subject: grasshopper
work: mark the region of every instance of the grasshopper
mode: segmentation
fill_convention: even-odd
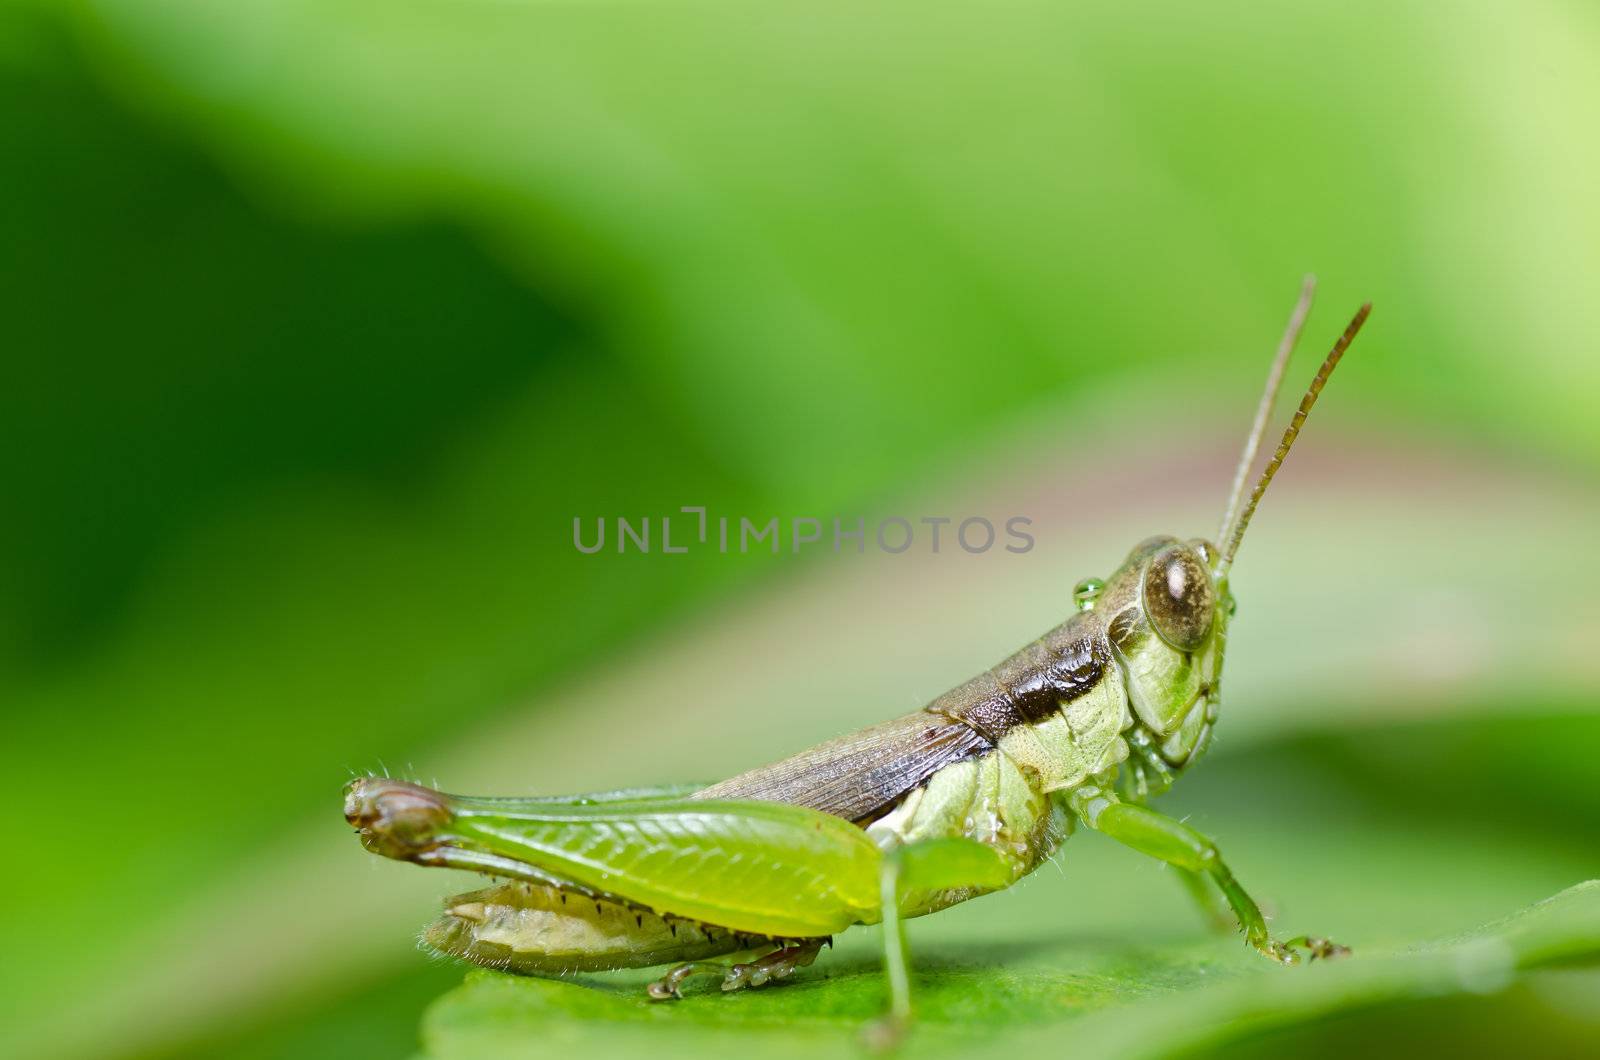
[[[844,736],[720,783],[535,799],[458,797],[388,777],[360,777],[345,788],[344,813],[370,852],[422,865],[474,870],[495,878],[494,886],[445,900],[445,913],[422,934],[426,947],[480,964],[533,976],[673,965],[646,989],[653,999],[675,998],[690,977],[714,975],[725,992],[781,979],[814,961],[823,945],[851,926],[881,923],[891,1027],[904,1027],[912,1012],[903,921],[1009,886],[1047,860],[1078,826],[1095,830],[1174,867],[1187,889],[1208,905],[1219,891],[1251,948],[1283,965],[1348,951],[1318,936],[1278,940],[1209,837],[1146,805],[1202,756],[1218,718],[1220,675],[1233,603],[1228,574],[1249,522],[1327,380],[1371,310],[1362,306],[1325,359],[1246,502],[1240,505],[1288,360],[1309,310],[1314,284],[1309,276],[1279,346],[1237,469],[1216,542],[1160,536],[1139,543],[1110,577],[1079,583],[1072,616],[1009,658],[914,713]]]

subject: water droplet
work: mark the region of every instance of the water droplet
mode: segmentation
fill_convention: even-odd
[[[1093,609],[1094,604],[1104,587],[1103,580],[1096,578],[1085,578],[1075,586],[1073,594],[1078,611],[1088,611]]]

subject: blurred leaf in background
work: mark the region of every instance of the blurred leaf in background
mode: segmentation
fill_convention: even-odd
[[[1243,605],[1218,756],[1174,797],[1207,817],[1262,891],[1378,950],[1469,930],[1600,873],[1592,787],[1600,581],[1590,542],[1600,507],[1600,357],[1597,18],[1587,3],[1242,5],[942,4],[525,3],[478,0],[15,0],[0,9],[5,378],[0,388],[0,677],[6,794],[27,827],[5,876],[7,1017],[25,1053],[330,1055],[413,1051],[423,1005],[461,977],[415,954],[409,936],[450,880],[368,863],[331,812],[343,777],[388,763],[461,790],[545,791],[712,776],[918,705],[1061,617],[1071,585],[1152,531],[1209,531],[1267,354],[1302,271],[1324,277],[1314,345],[1362,298],[1378,303],[1372,327],[1256,529],[1237,576]],[[1175,962],[1214,959],[1164,879],[1084,843],[1068,874],[916,926],[939,964],[977,959],[973,1008],[935,1000],[952,1025],[1008,1026],[1037,999],[1143,998]],[[1032,515],[1041,546],[1027,557],[578,554],[571,519],[670,515],[686,504],[736,516]],[[848,1011],[876,1004],[866,948],[812,979],[736,1003],[803,1022],[819,986]],[[429,1015],[427,1047],[463,1056],[443,1029],[479,991],[547,991],[479,976]],[[1572,985],[1549,970],[1496,987],[1504,1011],[1526,1014]],[[540,1030],[583,1037],[590,1025],[557,1009]],[[1141,946],[1110,986],[1083,977]],[[1025,953],[1022,942],[1056,919],[1060,940]],[[651,1019],[737,1019],[687,1005]],[[1588,1017],[1567,1005],[1550,1042]]]

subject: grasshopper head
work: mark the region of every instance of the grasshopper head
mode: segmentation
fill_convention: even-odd
[[[1106,616],[1108,638],[1126,676],[1130,702],[1142,725],[1149,731],[1162,758],[1175,770],[1186,766],[1205,749],[1217,715],[1217,699],[1227,627],[1236,607],[1228,585],[1228,573],[1246,530],[1265,491],[1290,450],[1326,382],[1370,313],[1370,302],[1359,309],[1322,364],[1248,498],[1243,491],[1269,419],[1283,372],[1310,305],[1314,282],[1309,276],[1277,353],[1238,467],[1216,543],[1156,536],[1140,543],[1106,584],[1098,607]]]
[[[1227,624],[1234,606],[1224,578],[1218,576],[1218,549],[1208,541],[1159,536],[1140,543],[1107,582],[1098,608],[1106,617],[1108,637],[1125,676],[1130,702],[1140,723],[1155,737],[1162,755],[1174,768],[1181,768],[1203,750],[1213,721]]]

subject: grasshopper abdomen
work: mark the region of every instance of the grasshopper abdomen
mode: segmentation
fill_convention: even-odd
[[[423,931],[422,942],[434,950],[481,964],[523,974],[547,975],[644,967],[680,961],[696,961],[752,949],[776,947],[786,941],[777,937],[731,931],[714,925],[670,916],[612,896],[592,896],[554,885],[509,881],[448,899],[443,915]]]

